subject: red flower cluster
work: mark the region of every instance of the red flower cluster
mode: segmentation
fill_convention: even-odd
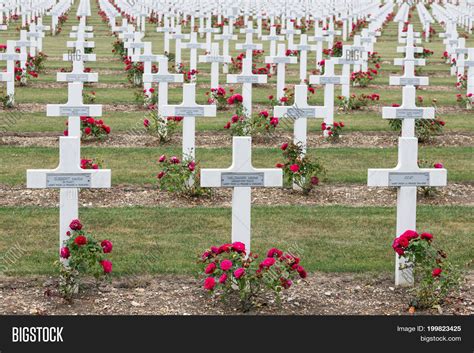
[[[420,235],[415,231],[411,230],[407,230],[402,234],[399,237],[395,238],[392,244],[392,247],[396,253],[400,256],[404,255],[412,240],[425,240],[429,242],[433,239],[433,235],[429,233],[423,233]]]
[[[111,131],[110,127],[104,123],[102,119],[95,119],[91,117],[85,116],[80,116],[81,124],[81,129],[83,137],[95,137],[101,139],[105,138]],[[68,136],[68,130],[64,130],[64,136]]]
[[[235,103],[241,103],[243,102],[243,98],[242,95],[239,94],[235,94],[228,98],[227,103],[231,105],[233,105]]]

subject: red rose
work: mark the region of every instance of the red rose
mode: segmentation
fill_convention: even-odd
[[[68,259],[70,256],[70,251],[68,247],[62,247],[60,251],[60,254],[61,258]]]
[[[166,160],[166,156],[164,155],[162,155],[160,156],[158,161],[161,163],[162,163]]]
[[[259,114],[264,117],[267,118],[268,118],[269,114],[268,111],[261,111]]]
[[[95,119],[90,117],[88,118],[86,119],[88,120],[86,120],[88,124],[94,125],[93,124],[95,123]]]
[[[112,251],[113,245],[109,240],[104,240],[101,242],[101,246],[102,248],[104,253],[110,253]]]
[[[236,270],[235,270],[233,274],[236,279],[238,279],[242,277],[245,273],[245,269],[244,268],[240,268]]]
[[[196,163],[193,161],[192,161],[188,163],[188,168],[190,171],[194,171],[195,169]]]
[[[244,101],[243,100],[243,99],[242,95],[239,94],[235,94],[233,97],[235,101],[240,102]]]
[[[422,238],[420,239],[424,239],[428,241],[431,241],[433,237],[433,235],[429,233],[425,232],[423,233],[422,233],[420,237]]]
[[[233,265],[232,261],[231,261],[227,259],[221,262],[220,267],[223,271],[225,271],[229,270],[232,266]]]
[[[148,119],[144,119],[143,123],[144,127],[149,127],[150,123]]]
[[[292,281],[288,279],[289,280],[283,279],[285,278],[280,278],[280,280],[281,284],[284,289],[289,289],[291,286],[292,285]]]
[[[435,268],[434,270],[433,268],[432,275],[434,277],[439,277],[441,275],[442,271],[442,269],[440,268]]]
[[[226,282],[227,278],[228,277],[226,273],[225,273],[221,275],[219,279],[219,283],[221,284],[224,284]]]
[[[212,277],[208,277],[204,282],[204,288],[207,290],[212,291],[215,286],[215,279]]]
[[[63,133],[64,136],[68,136],[68,130],[64,130]]]
[[[278,168],[283,168],[284,166],[285,165],[281,163],[277,163],[276,166]]]
[[[112,272],[112,262],[108,260],[101,260],[100,263],[103,268],[105,274]]]
[[[232,243],[232,250],[233,250],[239,253],[245,253],[245,244],[241,242],[236,242]]]
[[[150,88],[149,91],[150,93],[154,93],[155,91],[155,89],[154,88]]]
[[[276,257],[281,257],[283,253],[282,251],[276,248],[272,248],[267,252],[267,256],[268,258],[272,258],[276,255],[278,256]]]
[[[315,176],[311,177],[311,184],[314,185],[318,185],[319,183],[319,178]]]
[[[180,162],[180,161],[176,156],[172,156],[170,159],[170,162],[174,164],[179,164]]]
[[[76,219],[72,221],[71,222],[69,226],[70,229],[73,230],[81,230],[83,226],[79,220],[77,219]]]
[[[105,125],[103,127],[107,134],[109,134],[111,132],[111,128],[109,126]]]
[[[231,119],[231,122],[234,123],[238,122],[239,118],[239,116],[237,115],[233,115]]]
[[[275,264],[275,258],[271,257],[269,257],[262,261],[259,267],[266,268],[268,268]]]
[[[230,121],[229,123],[228,121],[224,127],[224,129],[230,129],[231,125]]]
[[[269,100],[273,100],[274,96],[273,95],[269,95],[268,98]]]
[[[205,273],[208,274],[209,274],[213,273],[216,268],[216,267],[215,263],[210,263],[205,269]]]
[[[294,173],[298,172],[300,168],[297,164],[292,164],[294,165],[291,165],[289,169]]]
[[[166,172],[162,171],[158,173],[157,178],[160,179],[166,174],[164,173]]]
[[[307,277],[307,273],[305,269],[301,266],[298,266],[296,269],[301,278],[305,278]]]
[[[87,238],[85,236],[81,235],[77,236],[74,240],[75,244],[79,246],[85,245],[87,242]]]
[[[85,134],[88,135],[91,133],[91,128],[90,127],[86,127],[84,130]]]
[[[288,143],[283,143],[280,148],[282,149],[280,150],[286,150],[288,146]]]

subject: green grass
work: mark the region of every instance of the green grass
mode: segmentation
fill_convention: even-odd
[[[394,255],[391,246],[395,225],[395,208],[367,207],[354,208],[337,206],[323,207],[293,207],[254,207],[252,211],[252,250],[261,253],[274,245],[284,249],[297,248],[304,265],[311,271],[344,272],[383,272],[394,271]],[[211,245],[221,244],[230,240],[230,209],[214,208],[173,209],[135,207],[131,208],[81,209],[81,219],[98,239],[108,238],[115,244],[112,258],[115,275],[134,273],[195,273],[197,255]],[[0,252],[4,253],[10,249],[22,249],[16,253],[21,256],[6,272],[12,275],[39,274],[50,274],[54,272],[52,264],[57,257],[58,233],[58,210],[53,208],[0,208]],[[432,232],[437,242],[446,249],[455,263],[465,264],[474,257],[473,216],[472,207],[431,207],[421,206],[418,211],[418,229]]]
[[[82,158],[97,158],[103,160],[106,167],[112,169],[112,184],[126,183],[135,184],[153,183],[159,168],[157,159],[161,154],[172,155],[181,155],[181,148],[175,147],[140,148],[108,148],[82,147]],[[395,167],[397,159],[397,148],[340,148],[309,149],[308,155],[319,158],[328,171],[328,181],[332,183],[344,182],[361,183],[367,183],[367,168],[374,168]],[[58,148],[20,147],[1,147],[0,152],[0,158],[3,162],[0,178],[0,184],[24,185],[26,178],[26,169],[55,168],[58,162]],[[449,172],[448,180],[452,182],[467,182],[472,181],[472,171],[474,166],[473,147],[420,147],[419,158],[443,163]],[[232,155],[230,147],[212,149],[204,148],[197,148],[196,158],[201,161],[203,167],[223,167],[230,166]],[[253,164],[257,167],[273,167],[277,162],[281,162],[281,151],[277,148],[253,148]]]

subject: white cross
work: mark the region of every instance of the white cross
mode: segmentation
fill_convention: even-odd
[[[83,104],[82,92],[83,88],[83,82],[75,82],[71,83],[68,83],[68,100],[66,104],[47,104],[47,116],[51,116],[55,117],[64,116],[68,117],[68,124],[69,136],[80,136],[80,116],[100,117],[102,114],[102,105],[87,104]]]
[[[310,75],[310,84],[317,84],[324,85],[324,105],[327,110],[327,115],[324,121],[328,126],[332,126],[334,119],[334,85],[336,84],[340,85],[349,84],[349,76],[335,75],[334,71],[335,59],[325,60],[325,71],[324,75]],[[328,130],[324,130],[325,137],[328,135]]]
[[[143,81],[147,83],[158,83],[158,103],[157,107],[158,111],[158,115],[163,115],[161,110],[164,106],[168,104],[168,83],[179,83],[183,82],[183,74],[172,74],[168,72],[168,58],[165,56],[160,56],[157,60],[159,64],[158,73],[150,74],[144,74]]]
[[[295,144],[301,143],[303,150],[303,156],[306,152],[307,138],[307,119],[317,119],[326,118],[328,115],[330,110],[323,106],[312,106],[308,105],[308,96],[307,98],[308,87],[306,84],[295,85],[294,105],[290,106],[274,106],[274,116],[283,121],[283,119],[292,119],[294,122],[294,140]]]
[[[286,67],[286,64],[297,64],[297,57],[286,56],[286,51],[285,44],[278,44],[277,56],[272,57],[270,56],[265,57],[265,62],[268,63],[277,64],[277,98],[279,99],[283,97],[284,95]]]
[[[64,54],[62,59],[65,61],[72,61],[73,65],[73,69],[72,72],[57,72],[57,82],[98,82],[98,73],[84,73],[84,61],[95,61],[95,54],[83,54],[84,50],[83,51],[82,43],[78,43],[75,49],[74,53]]]
[[[131,61],[136,62],[143,62],[144,65],[143,70],[143,77],[148,74],[152,74],[152,63],[157,62],[160,56],[152,54],[151,42],[144,42],[144,49],[143,54],[136,55],[132,55]],[[145,92],[145,95],[150,96],[149,90],[151,87],[151,82],[147,82],[143,81],[144,88]]]
[[[253,43],[253,34],[257,32],[257,31],[253,29],[252,24],[253,26],[252,21],[249,21],[246,29],[241,29],[241,33],[245,33],[246,37],[246,39],[245,43],[237,43],[236,45],[236,49],[239,50],[246,50],[246,58],[252,58],[252,54],[253,50],[262,50],[263,46],[264,45],[260,44]]]
[[[205,33],[206,35],[206,51],[209,52],[211,51],[211,47],[212,35],[214,33],[218,33],[221,31],[217,28],[212,28],[211,18],[210,14],[209,17],[207,19],[207,24],[205,28],[203,28],[199,29],[199,33]]]
[[[31,40],[33,45],[30,46],[30,55],[35,57],[36,53],[36,49],[38,49],[38,52],[42,51],[42,39],[45,35],[43,32],[37,29],[35,24],[34,23],[30,25],[30,30],[31,31],[27,32],[27,37]]]
[[[213,43],[209,55],[203,55],[199,56],[199,62],[204,62],[211,63],[211,88],[219,88],[219,63],[229,63],[232,61],[230,56],[219,55],[219,43]]]
[[[169,45],[170,37],[170,33],[172,33],[174,32],[174,28],[169,25],[169,21],[168,17],[165,16],[164,18],[164,22],[163,27],[159,27],[155,30],[158,32],[160,32],[164,33],[164,51],[165,53],[169,53],[170,52]]]
[[[300,54],[300,66],[299,71],[300,83],[304,83],[306,81],[307,75],[307,63],[308,51],[313,51],[317,50],[317,49],[316,45],[309,45],[308,43],[308,39],[306,34],[301,34],[300,39],[300,43],[291,47],[289,47],[289,49],[294,50],[298,50]]]
[[[203,43],[198,42],[197,37],[197,33],[195,32],[191,32],[190,37],[190,41],[186,43],[183,43],[183,48],[190,49],[190,70],[196,70],[197,68],[197,50],[200,49],[205,49],[206,45]]]
[[[468,54],[468,49],[465,47],[466,43],[465,38],[459,38],[458,42],[458,46],[455,51],[455,52],[457,56],[456,63],[457,69],[456,67],[457,80],[459,83],[460,77],[464,71],[464,67],[461,67],[458,63],[465,60],[465,55]]]
[[[467,93],[473,93],[474,95],[474,48],[469,48],[468,51],[468,57],[466,61],[463,56],[462,60],[458,63],[459,66],[463,68],[463,72],[467,67]]]
[[[237,40],[238,36],[231,33],[229,27],[230,26],[223,26],[223,29],[222,34],[219,34],[214,36],[215,40],[221,40],[223,43],[223,55],[225,56],[229,56],[229,41],[233,40]],[[223,67],[223,73],[228,73],[228,64],[224,62]]]
[[[359,50],[364,47],[360,47],[345,45],[343,47],[342,57],[338,58],[334,58],[337,64],[342,65],[342,76],[347,77],[351,74],[351,65],[362,65],[364,58],[364,53],[367,59],[367,52]],[[341,95],[349,99],[350,95],[350,83],[341,85]]]
[[[15,82],[15,76],[14,78],[15,70],[15,61],[26,61],[26,53],[16,53],[15,48],[15,41],[9,40],[8,39],[6,53],[0,53],[0,60],[7,61],[7,71],[4,75],[1,81],[7,81],[7,94],[9,97],[10,103],[14,104]]]
[[[111,184],[111,171],[103,169],[91,169],[85,170],[81,168],[80,163],[81,159],[80,152],[80,137],[77,136],[73,137],[60,137],[60,155],[59,166],[55,169],[49,170],[47,169],[27,170],[27,188],[60,188],[60,199],[59,206],[60,210],[59,247],[61,248],[68,237],[66,234],[69,230],[69,225],[71,221],[78,218],[78,189],[83,188],[110,188]]]
[[[245,110],[246,115],[250,118],[252,111],[252,84],[267,83],[267,75],[260,75],[252,73],[252,59],[247,57],[242,60],[242,70],[241,74],[227,74],[227,83],[242,83],[243,106]]]
[[[301,34],[301,30],[295,30],[294,28],[294,24],[289,18],[287,21],[287,28],[281,30],[281,33],[286,35],[287,40],[288,44],[288,47],[293,47],[294,43],[294,35],[297,34]]]
[[[270,43],[270,55],[268,56],[276,56],[276,45],[278,41],[283,41],[285,37],[281,35],[277,35],[276,32],[276,28],[277,27],[273,26],[270,29],[270,34],[268,35],[264,35],[261,37],[262,41],[269,41]]]
[[[145,45],[141,40],[144,36],[145,35],[141,32],[134,32],[133,39],[133,40],[124,43],[124,49],[125,47],[128,51],[130,57],[140,55],[141,53],[141,49],[143,49]]]
[[[177,73],[182,63],[181,49],[182,47],[181,41],[184,39],[189,41],[190,35],[188,34],[183,34],[182,32],[181,25],[179,25],[175,27],[175,33],[171,34],[170,38],[175,40],[175,66]]]
[[[322,60],[323,56],[323,42],[327,42],[329,40],[328,37],[324,36],[321,28],[315,27],[315,35],[307,39],[311,42],[316,42],[316,64],[318,68],[319,66],[318,62],[319,64]]]
[[[163,116],[183,116],[183,159],[190,157],[194,160],[195,154],[195,117],[216,117],[216,105],[201,105],[197,104],[195,99],[196,89],[196,84],[194,83],[183,84],[183,103],[179,105],[167,105],[163,106]]]
[[[233,146],[232,165],[226,169],[201,169],[201,187],[233,187],[232,200],[232,242],[240,242],[244,243],[248,255],[250,252],[251,230],[251,187],[282,187],[282,170],[279,168],[254,168],[252,165],[251,137],[233,137]]]

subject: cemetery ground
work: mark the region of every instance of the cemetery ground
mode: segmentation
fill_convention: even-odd
[[[53,264],[57,257],[58,190],[26,190],[26,169],[53,168],[58,163],[58,139],[65,127],[65,118],[46,117],[45,104],[67,101],[67,85],[56,81],[56,72],[70,64],[61,61],[68,35],[77,20],[71,15],[58,36],[44,38],[44,51],[48,56],[45,72],[25,86],[17,88],[15,98],[18,105],[14,110],[0,110],[0,120],[7,130],[0,136],[0,251],[14,258],[0,279],[0,314],[228,314],[233,312],[208,297],[195,276],[198,255],[210,245],[228,242],[230,233],[230,190],[217,190],[208,198],[183,198],[157,189],[156,182],[159,155],[181,155],[180,130],[169,143],[163,144],[143,131],[144,109],[134,102],[134,93],[140,91],[127,82],[123,63],[111,54],[113,38],[106,24],[101,22],[94,1],[88,25],[94,26],[97,61],[85,65],[99,74],[99,83],[85,86],[85,91],[96,92],[96,103],[103,104],[103,120],[113,129],[108,140],[83,142],[82,157],[101,159],[112,172],[112,188],[107,190],[84,190],[80,192],[81,219],[93,233],[114,243],[114,275],[111,283],[97,290],[91,282],[84,293],[72,303],[64,303],[55,292],[56,274]],[[297,245],[301,250],[302,262],[310,274],[306,283],[291,289],[283,297],[282,305],[260,306],[252,313],[273,314],[408,314],[408,290],[393,286],[394,255],[391,246],[395,231],[395,190],[367,188],[367,168],[395,167],[397,159],[397,135],[381,117],[381,107],[401,102],[401,88],[388,85],[388,76],[400,73],[400,67],[393,66],[397,36],[396,23],[390,23],[374,48],[382,57],[381,73],[368,88],[352,88],[352,93],[380,93],[380,101],[359,112],[338,112],[335,121],[344,121],[346,127],[339,143],[327,143],[320,135],[320,121],[308,122],[308,155],[319,158],[327,170],[327,179],[306,196],[287,189],[253,190],[252,245],[257,253],[274,246],[284,249]],[[417,230],[431,232],[456,264],[468,272],[458,298],[449,298],[443,309],[431,309],[423,313],[474,314],[472,261],[474,252],[473,112],[459,108],[456,101],[455,77],[449,76],[449,68],[441,58],[443,51],[442,40],[436,36],[423,46],[435,51],[421,75],[430,76],[430,85],[417,91],[428,107],[435,98],[438,114],[446,123],[443,134],[419,145],[419,158],[442,163],[448,171],[448,184],[431,197],[419,196]],[[232,156],[231,137],[223,127],[229,119],[229,111],[218,111],[218,117],[196,119],[196,157],[204,168],[230,166]],[[253,141],[253,162],[256,167],[272,167],[283,159],[278,145],[292,136],[292,127],[281,124],[271,138]],[[275,76],[254,89],[254,111],[269,108],[268,95],[275,95]],[[200,104],[206,104],[210,78],[208,65],[199,64],[197,97]],[[162,53],[162,34],[154,33],[154,25],[148,24],[145,40],[152,41],[154,53]],[[169,100],[173,105],[182,101],[181,85],[170,85]],[[298,65],[287,65],[287,86],[298,83]],[[7,32],[2,32],[0,42],[18,37],[13,21]],[[309,104],[323,103],[322,89],[317,88]],[[313,53],[307,67],[315,67]],[[465,46],[474,46],[472,35]],[[184,50],[183,59],[187,63],[189,53]],[[420,30],[420,24],[415,20],[415,30]],[[239,53],[232,47],[231,56]],[[222,73],[219,82],[226,82]],[[234,85],[222,84],[227,89]]]

